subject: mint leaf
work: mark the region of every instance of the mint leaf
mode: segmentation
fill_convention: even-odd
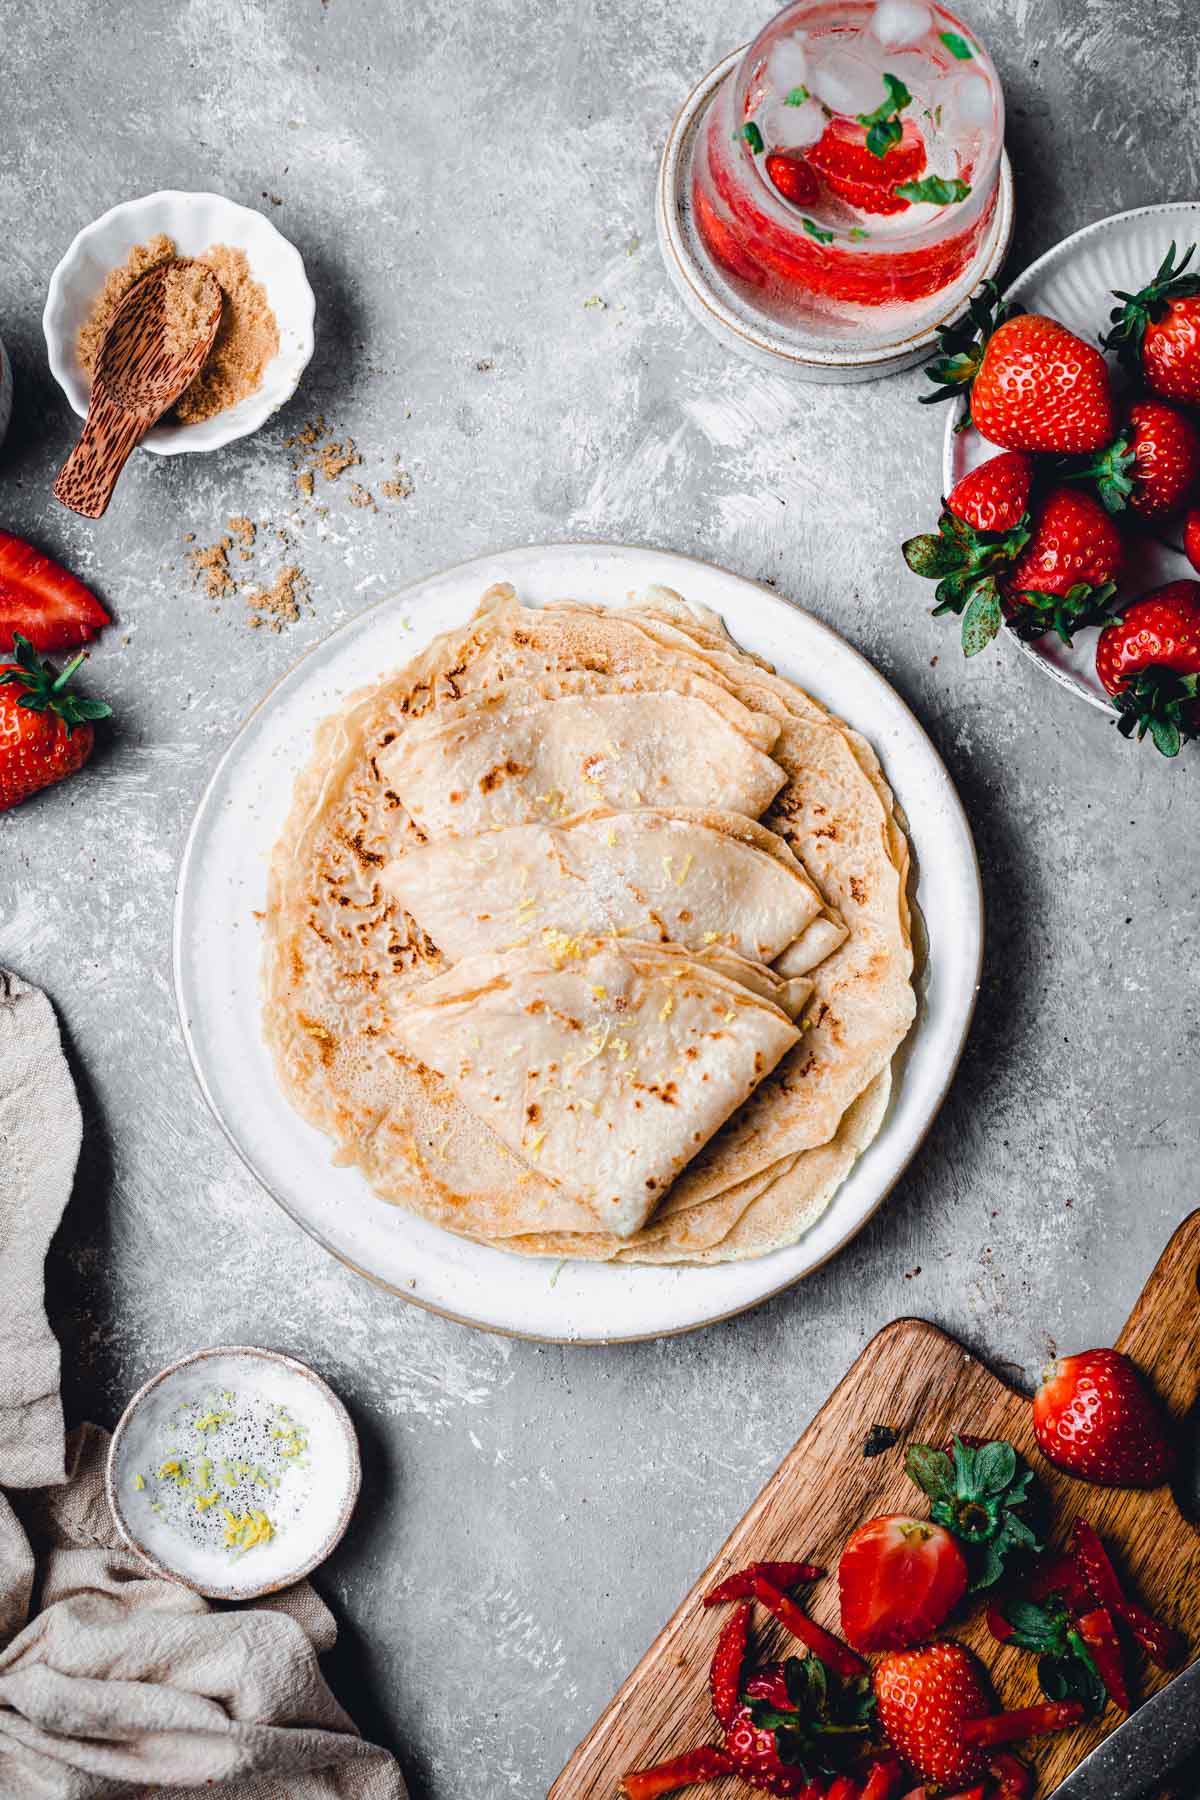
[[[791,90],[785,98],[784,104],[793,107],[802,105],[811,98],[809,90],[806,86],[800,85]]]
[[[747,121],[734,134],[735,141],[739,138],[743,139],[755,155],[762,154],[764,147],[764,142],[760,128],[754,121]]]
[[[945,179],[935,175],[898,184],[893,189],[894,194],[901,198],[916,202],[926,202],[938,205],[958,203],[966,199],[971,192],[971,186],[959,178]]]
[[[833,241],[835,235],[833,231],[824,229],[806,215],[802,220],[803,227],[807,234],[820,243],[829,243]]]
[[[938,34],[941,41],[956,60],[963,61],[972,60],[974,55],[971,45],[960,35],[952,31],[945,31]]]
[[[867,148],[875,157],[883,158],[891,147],[900,142],[903,130],[897,115],[912,102],[911,94],[903,82],[890,72],[884,72],[885,99],[871,112],[855,116],[858,123],[867,129]]]

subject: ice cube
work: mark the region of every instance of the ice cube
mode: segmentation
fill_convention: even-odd
[[[992,124],[994,113],[993,95],[985,78],[977,73],[969,73],[958,81],[953,91],[951,104],[954,119],[962,125],[978,129],[985,129]]]
[[[803,43],[796,36],[784,36],[775,45],[769,55],[767,65],[767,77],[769,82],[783,98],[797,87],[805,86],[808,81],[808,57]]]
[[[932,11],[922,0],[880,0],[869,22],[868,30],[884,47],[894,49],[914,46],[931,31],[933,23]]]
[[[879,70],[845,50],[835,49],[814,64],[807,84],[812,92],[835,112],[853,117],[873,111],[885,98],[884,84]]]
[[[820,103],[812,98],[797,106],[779,104],[772,109],[770,117],[770,139],[772,144],[780,147],[801,149],[809,147],[822,137],[827,123],[827,117]]]

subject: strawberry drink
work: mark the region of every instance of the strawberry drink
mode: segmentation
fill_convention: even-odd
[[[715,94],[697,129],[690,179],[695,224],[716,269],[742,299],[775,317],[872,335],[886,322],[916,326],[944,311],[944,294],[967,273],[988,232],[997,203],[1004,120],[1003,99],[995,69],[976,37],[946,9],[928,0],[795,0],[765,28]]]

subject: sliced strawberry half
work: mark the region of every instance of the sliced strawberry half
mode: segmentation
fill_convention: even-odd
[[[16,632],[24,636],[39,653],[67,651],[85,644],[111,620],[98,599],[68,570],[41,551],[16,536],[0,530],[0,645],[10,645]]]
[[[926,147],[920,131],[911,119],[904,120],[900,138],[880,157],[868,148],[866,128],[841,117],[831,119],[820,140],[807,151],[807,163],[840,198],[865,213],[879,215],[896,214],[908,209],[910,201],[895,193],[896,187],[920,176],[926,165]]]
[[[851,1535],[842,1554],[838,1571],[842,1627],[846,1640],[858,1651],[873,1652],[911,1647],[931,1637],[957,1607],[967,1591],[969,1577],[966,1559],[951,1533],[939,1524],[902,1515],[885,1515],[869,1521]]]

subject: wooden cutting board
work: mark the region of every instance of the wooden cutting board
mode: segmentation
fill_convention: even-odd
[[[616,1800],[620,1775],[718,1738],[706,1688],[709,1661],[726,1609],[703,1609],[699,1597],[718,1580],[755,1559],[811,1559],[833,1572],[848,1533],[872,1515],[925,1510],[926,1502],[902,1471],[905,1445],[913,1441],[941,1444],[955,1431],[1010,1440],[1029,1461],[1052,1496],[1053,1541],[1064,1541],[1076,1516],[1084,1514],[1100,1532],[1135,1594],[1188,1637],[1190,1659],[1200,1651],[1200,1535],[1164,1488],[1149,1493],[1096,1488],[1062,1475],[1047,1465],[1035,1448],[1029,1402],[945,1333],[919,1319],[902,1319],[885,1328],[871,1341],[572,1756],[550,1790],[549,1800]],[[1116,1343],[1148,1373],[1178,1420],[1191,1413],[1200,1394],[1200,1209],[1176,1231]],[[952,1634],[982,1655],[1004,1707],[1022,1707],[1040,1700],[1034,1656],[993,1643],[978,1605]],[[1025,1750],[1039,1772],[1039,1793],[1048,1794],[1121,1717],[1110,1707],[1102,1723],[1039,1741]],[[827,1579],[802,1592],[802,1603],[821,1624],[840,1632],[836,1579]],[[765,1659],[797,1650],[797,1645],[756,1606],[756,1642]],[[685,1789],[687,1800],[730,1800],[752,1791],[730,1778]],[[863,1455],[864,1439],[873,1423],[891,1425],[901,1434],[895,1448],[868,1460]],[[1129,1660],[1135,1693],[1145,1696],[1165,1681],[1135,1647]]]

